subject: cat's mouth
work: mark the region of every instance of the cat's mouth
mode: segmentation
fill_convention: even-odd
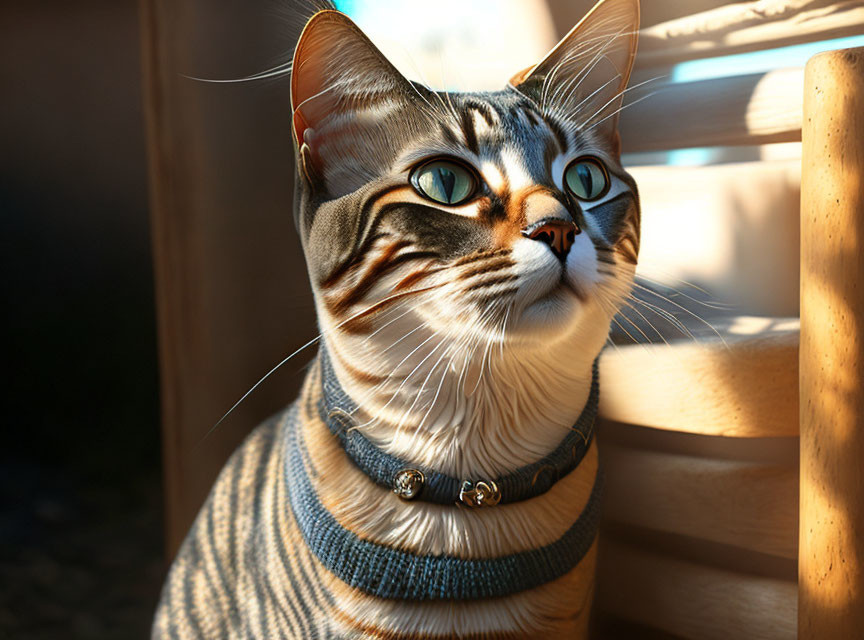
[[[571,293],[579,302],[585,302],[587,295],[570,276],[569,278],[566,271],[562,270],[561,280],[555,288],[555,290],[562,290]]]
[[[551,277],[549,282],[544,291],[540,292],[533,300],[528,302],[528,306],[538,303],[548,298],[562,297],[575,297],[576,300],[584,302],[588,296],[575,280],[572,274],[568,273],[566,266],[562,264],[557,274],[557,277]]]
[[[524,304],[518,319],[513,326],[518,332],[531,331],[553,331],[571,322],[581,303],[585,301],[585,293],[567,277],[566,271],[562,270],[561,276],[543,291]]]
[[[567,300],[571,302],[579,302],[585,300],[585,294],[566,277],[566,273],[562,273],[562,278],[545,293],[532,302],[529,306],[535,305],[548,300]]]

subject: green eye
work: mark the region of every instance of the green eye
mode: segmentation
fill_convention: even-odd
[[[609,186],[609,180],[607,172],[604,166],[598,159],[591,157],[584,157],[576,160],[569,165],[565,172],[565,182],[568,189],[576,198],[586,201],[596,200],[607,193]]]
[[[411,178],[414,186],[420,194],[438,203],[449,205],[456,205],[462,203],[473,194],[475,186],[475,178],[469,170],[455,162],[443,160],[437,160],[425,164],[415,171]]]

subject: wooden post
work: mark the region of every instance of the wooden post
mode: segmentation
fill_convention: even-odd
[[[861,638],[864,633],[864,48],[826,52],[808,61],[805,73],[801,224],[801,314],[800,377],[801,462],[799,576],[799,639],[840,640]]]
[[[239,84],[217,84],[194,81],[188,77],[237,78],[274,66],[274,59],[290,60],[297,33],[267,11],[257,11],[248,3],[235,0],[140,0],[150,178],[151,211],[160,357],[167,556],[170,561],[226,458],[255,424],[293,400],[303,376],[298,371],[314,352],[314,348],[287,364],[211,434],[211,428],[231,405],[273,366],[317,333],[305,265],[293,221],[293,154],[287,77]]]

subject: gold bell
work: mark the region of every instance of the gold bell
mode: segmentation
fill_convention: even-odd
[[[418,496],[424,485],[425,481],[424,475],[421,471],[413,469],[402,469],[395,474],[393,485],[393,491],[401,498],[405,500],[412,500]]]
[[[495,506],[500,502],[501,496],[499,489],[494,481],[479,481],[475,483],[465,480],[461,488],[459,498],[461,502],[470,507],[476,507]]]

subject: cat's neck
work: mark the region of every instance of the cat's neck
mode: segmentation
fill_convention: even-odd
[[[355,338],[329,339],[327,348],[340,384],[359,407],[354,420],[365,436],[386,452],[403,460],[458,477],[495,477],[544,457],[561,442],[585,406],[592,382],[592,364],[605,336],[568,335],[552,343],[489,345],[473,350],[436,335],[417,331],[402,349],[377,349]]]

